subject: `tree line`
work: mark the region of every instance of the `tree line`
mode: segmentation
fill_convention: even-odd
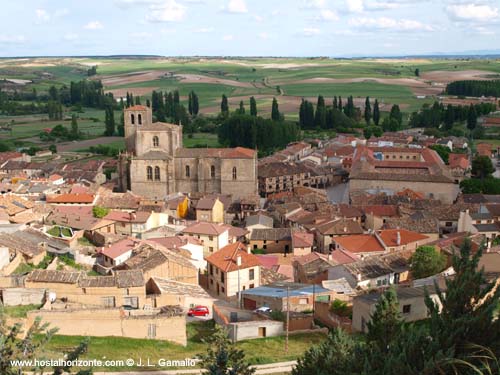
[[[477,125],[477,120],[479,116],[486,115],[496,110],[496,105],[491,103],[472,104],[468,106],[454,106],[449,104],[445,107],[443,104],[436,101],[432,106],[428,104],[424,104],[419,112],[413,112],[410,117],[409,124],[410,127],[415,127],[438,128],[442,126],[446,130],[450,130],[456,124],[466,122],[467,124],[467,128],[471,130],[475,129]]]
[[[500,80],[487,80],[483,81],[477,80],[463,80],[451,82],[447,84],[445,92],[450,95],[464,96],[479,97],[485,96],[490,97],[500,97]]]
[[[180,95],[178,90],[171,92],[153,91],[150,105],[146,104],[151,107],[153,114],[157,121],[162,122],[168,121],[177,124],[188,125],[190,120],[187,109],[180,102]],[[195,115],[198,114],[199,107],[198,102],[198,97],[192,90],[189,94],[189,107],[190,109],[189,114]]]

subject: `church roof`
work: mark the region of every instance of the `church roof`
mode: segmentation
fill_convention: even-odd
[[[234,148],[180,148],[176,150],[175,155],[176,157],[187,158],[199,157],[200,158],[208,157],[219,158],[250,159],[254,158],[256,151],[251,149],[240,147]]]
[[[143,110],[147,110],[147,107],[142,105],[136,105],[132,106],[124,109],[127,111],[132,111]]]

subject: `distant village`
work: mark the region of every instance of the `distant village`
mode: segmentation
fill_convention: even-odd
[[[58,328],[61,335],[96,336],[117,336],[168,340],[185,346],[187,342],[186,322],[198,319],[212,319],[226,327],[233,341],[320,329],[318,323],[327,327],[341,327],[353,332],[364,332],[381,292],[395,285],[403,318],[410,322],[428,317],[424,302],[424,288],[433,293],[435,284],[445,288],[446,278],[454,276],[451,259],[466,237],[470,237],[475,251],[482,245],[486,246],[480,264],[490,279],[500,278],[500,195],[462,194],[458,184],[471,175],[471,162],[476,153],[493,159],[500,151],[489,144],[478,144],[473,152],[466,138],[433,138],[416,129],[388,133],[367,139],[341,134],[329,140],[306,139],[259,160],[254,151],[243,148],[190,150],[182,148],[182,128],[172,124],[148,123],[147,107],[135,106],[126,110],[126,140],[129,148],[119,159],[91,158],[74,161],[38,162],[19,152],[0,152],[0,298],[4,306],[34,305],[23,324],[29,324],[38,318]],[[420,246],[431,246],[446,258],[442,271],[428,277],[418,278],[411,271],[411,257]],[[448,164],[430,147],[437,144],[450,149]],[[286,321],[273,312],[289,312]],[[338,304],[346,305],[347,312],[333,307]]]

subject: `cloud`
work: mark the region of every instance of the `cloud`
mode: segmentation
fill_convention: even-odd
[[[210,33],[214,31],[214,28],[212,27],[205,27],[203,28],[197,28],[192,30],[192,32],[197,33]]]
[[[123,8],[139,5],[143,5],[158,4],[162,2],[162,0],[114,0],[115,4]]]
[[[435,31],[434,27],[414,20],[404,19],[397,20],[392,18],[384,17],[373,18],[365,17],[351,18],[348,23],[353,27],[376,30],[408,31]]]
[[[495,32],[491,30],[481,26],[478,26],[473,29],[477,34],[485,36],[495,35]]]
[[[186,13],[187,8],[183,5],[178,3],[174,0],[166,0],[163,4],[157,5],[151,5],[149,9],[150,9],[150,14],[145,18],[151,22],[178,22],[183,20]]]
[[[230,13],[247,13],[248,9],[245,0],[229,0],[228,4],[225,10]]]
[[[317,20],[324,21],[335,21],[339,20],[339,17],[336,11],[334,11],[327,9],[322,9],[320,12],[320,14],[318,18],[317,16]]]
[[[269,34],[266,32],[262,32],[258,34],[258,36],[261,40],[262,39],[266,40],[270,38]]]
[[[222,40],[227,41],[232,41],[234,39],[233,35],[224,35],[222,38]]]
[[[482,22],[494,20],[498,17],[499,13],[499,9],[488,5],[468,4],[457,4],[453,5],[450,5],[445,8],[450,18],[457,21],[465,21]]]
[[[100,21],[92,21],[88,23],[84,26],[85,29],[92,30],[96,30],[101,29],[104,27]]]
[[[400,7],[402,3],[391,1],[372,1],[364,4],[365,8],[368,10],[378,11],[379,10],[385,10],[396,9]]]
[[[310,9],[321,9],[326,7],[328,5],[327,4],[326,0],[303,0],[303,4],[302,4],[301,8]]]
[[[304,29],[303,27],[302,34],[303,36],[310,37],[318,35],[321,33],[320,29],[311,27],[305,27]]]
[[[262,22],[264,19],[262,16],[258,15],[255,15],[253,16],[256,22]]]
[[[145,39],[151,39],[153,36],[153,34],[148,32],[134,32],[136,33],[131,33],[130,36],[131,38],[136,39],[144,40]]]
[[[22,44],[26,42],[28,40],[22,35],[0,35],[0,44]]]
[[[346,2],[347,10],[352,13],[360,13],[364,11],[364,5],[363,0],[346,0]]]
[[[63,36],[63,39],[67,41],[74,41],[78,39],[79,39],[79,35],[75,33],[68,33]]]
[[[48,12],[46,10],[42,9],[36,9],[36,12],[35,10],[37,21],[40,23],[47,22],[50,20],[50,16]]]

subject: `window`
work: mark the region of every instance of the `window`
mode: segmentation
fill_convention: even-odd
[[[450,227],[454,224],[451,222],[446,222],[445,226],[446,224],[446,227]]]
[[[300,298],[299,300],[299,304],[301,305],[305,305],[308,304],[308,299],[306,298]]]
[[[141,125],[142,125],[142,115],[140,114],[138,114],[138,124]]]
[[[254,269],[250,269],[249,272],[249,280],[254,280]]]
[[[156,181],[160,181],[160,169],[157,165],[155,168],[154,174],[154,178]]]
[[[254,284],[250,284],[249,287],[249,289],[251,289],[255,287]]]
[[[153,168],[150,166],[148,166],[147,169],[147,180],[153,180]]]
[[[113,296],[108,296],[110,297],[101,297],[101,301],[103,306],[107,308],[115,307],[115,300]]]
[[[221,277],[220,278],[222,283],[226,282],[225,281],[225,275],[222,271],[221,273]]]
[[[209,268],[210,272],[210,275],[213,275],[213,266],[214,265],[210,264]]]
[[[233,167],[232,172],[232,179],[235,180],[237,179],[237,171],[236,167]]]
[[[135,115],[133,114],[131,114],[131,124],[134,125],[135,123]]]
[[[211,178],[215,178],[215,166],[212,165],[210,168],[210,174]]]
[[[185,168],[185,175],[186,177],[190,177],[190,168],[191,167],[187,166]]]
[[[209,241],[213,241],[213,236],[209,236],[208,239],[209,237]]]
[[[211,254],[214,250],[214,248],[213,247],[209,247],[209,252],[211,252]]]
[[[411,305],[409,304],[407,305],[403,305],[403,313],[405,314],[409,314],[411,311]]]
[[[153,147],[159,147],[159,140],[158,136],[154,136],[153,139]]]

